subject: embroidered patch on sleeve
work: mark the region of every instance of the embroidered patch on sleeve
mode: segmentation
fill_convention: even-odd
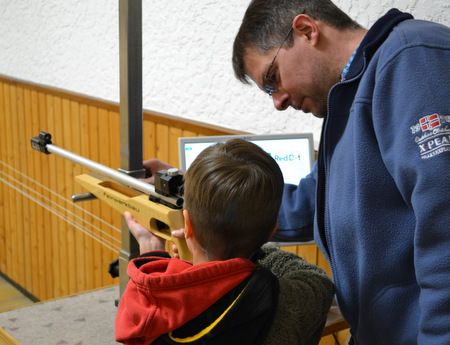
[[[450,115],[430,114],[432,115],[427,115],[420,118],[418,123],[410,127],[412,134],[416,136],[414,139],[418,146],[421,158],[425,159],[433,157],[450,150],[450,129],[448,124],[450,124]]]

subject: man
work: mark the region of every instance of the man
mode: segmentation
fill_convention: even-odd
[[[330,263],[340,310],[350,326],[353,344],[450,344],[450,184],[447,179],[450,169],[450,29],[444,26],[414,19],[411,15],[392,9],[368,30],[362,28],[328,0],[255,0],[250,3],[234,43],[233,66],[237,78],[246,84],[251,80],[271,97],[277,109],[284,110],[290,106],[324,119],[321,141],[317,163],[311,175],[296,186],[285,186],[276,239],[304,238],[314,230],[315,241]]]

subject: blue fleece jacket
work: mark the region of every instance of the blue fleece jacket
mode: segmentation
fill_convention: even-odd
[[[342,313],[350,326],[354,344],[450,344],[450,54],[450,29],[442,25],[413,19],[411,15],[393,9],[377,21],[365,36],[345,78],[330,90],[328,98],[328,112],[323,128],[318,160],[312,174],[297,186],[286,185],[278,229],[275,239],[305,239],[312,234],[313,224],[315,241],[330,263],[337,292],[336,296]]]

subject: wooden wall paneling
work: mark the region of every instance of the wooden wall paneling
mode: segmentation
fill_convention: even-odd
[[[53,243],[52,214],[41,206],[40,205],[39,212],[42,216],[42,232],[38,232],[38,241],[41,247],[44,251],[45,261],[45,271],[39,274],[44,275],[45,287],[45,294],[42,296],[36,296],[40,299],[47,299],[54,298],[54,286],[53,251]],[[49,190],[50,186],[50,181],[51,163],[52,159],[46,155],[40,153],[36,151],[35,154],[40,164],[40,169],[37,170],[38,174],[36,177],[37,181],[43,186],[41,191],[44,202],[49,203],[52,199],[51,194]],[[48,115],[47,95],[43,92],[38,92],[38,110],[39,116],[37,133],[32,136],[38,135],[40,131],[46,131],[50,132],[48,125],[49,120]]]
[[[212,125],[205,123],[199,122],[192,120],[159,113],[152,111],[144,111],[144,121],[149,120],[161,125],[179,127],[184,130],[202,133],[202,135],[210,135],[214,136],[218,135],[241,134],[246,132],[221,127]]]
[[[81,190],[76,186],[75,177],[81,173],[81,166],[64,158],[66,180],[65,207],[67,211],[67,216],[74,225],[67,224],[68,231],[67,234],[68,255],[69,283],[69,289],[71,294],[84,290],[85,286],[85,279],[82,250],[78,250],[78,244],[82,245],[83,231],[84,225],[79,222],[78,217],[80,212],[76,210],[75,206],[71,201],[71,196]],[[80,133],[80,119],[79,106],[78,102],[72,101],[64,97],[63,104],[63,123],[64,133],[63,148],[68,150],[76,154],[80,153],[79,143]]]
[[[7,271],[7,254],[8,250],[7,247],[9,243],[6,238],[8,230],[6,223],[7,212],[6,211],[7,205],[6,196],[7,198],[8,188],[9,188],[3,180],[7,180],[6,176],[7,168],[4,164],[6,163],[6,144],[5,121],[5,111],[4,92],[5,84],[2,82],[0,82],[0,136],[5,140],[0,140],[0,161],[1,159],[0,169],[0,190],[0,253],[3,253],[0,256],[0,271],[5,272]]]
[[[67,195],[69,179],[67,178],[70,168],[65,164],[68,164],[66,159],[56,156],[57,180],[57,192],[59,196],[58,203],[62,217],[58,217],[59,244],[60,260],[58,266],[61,278],[61,291],[59,297],[67,295],[71,293],[71,282],[72,272],[71,272],[69,259],[72,252],[69,247],[69,242],[73,237],[73,226],[68,223],[65,219],[67,215],[67,203],[64,201]],[[65,142],[67,140],[65,134],[65,128],[67,125],[64,120],[65,114],[68,110],[65,110],[67,103],[63,97],[56,96],[54,97],[55,105],[55,126],[56,124],[55,140],[57,140],[57,145],[64,148]]]
[[[166,125],[157,123],[156,126],[156,158],[157,158],[164,162],[169,162],[167,163],[172,164],[169,160],[169,151],[168,147],[169,143],[169,127]]]
[[[173,166],[177,167],[179,162],[178,138],[182,136],[182,129],[179,127],[170,126],[169,131],[169,146],[168,144],[169,152],[169,161]]]
[[[15,193],[11,186],[8,190],[8,203],[9,225],[9,252],[8,269],[13,277],[17,279],[18,278],[16,274],[13,270],[14,264],[18,264],[14,261],[16,258],[16,250],[17,252],[16,243],[16,231],[10,227],[16,223],[15,216],[16,207],[15,206]],[[7,155],[6,162],[10,167],[14,165],[13,155],[14,156],[13,148],[12,121],[12,115],[11,92],[12,87],[10,85],[6,88],[5,93],[6,124],[5,126],[6,130],[6,134],[5,138],[7,143],[6,148]]]
[[[290,252],[297,254],[297,246],[283,246],[279,248],[283,250],[285,251]]]
[[[32,267],[33,271],[33,288],[30,292],[35,296],[39,296],[40,299],[47,299],[46,279],[45,274],[47,270],[45,255],[45,225],[43,217],[43,213],[40,205],[35,202],[30,202],[32,209],[30,226],[31,228],[32,252],[32,262],[36,265]],[[29,186],[35,193],[33,197],[46,203],[44,195],[44,190],[37,184],[42,182],[41,166],[41,156],[45,156],[30,148],[29,140],[39,134],[41,124],[40,120],[39,103],[39,99],[38,92],[34,90],[30,90],[30,105],[29,114],[27,120],[28,157],[31,167],[28,171],[28,176],[31,178]]]
[[[21,261],[20,257],[22,253],[19,253],[18,248],[18,233],[20,224],[19,224],[18,219],[17,200],[17,193],[14,189],[10,189],[9,196],[10,227],[11,241],[11,260],[9,269],[14,280],[20,281],[22,284],[23,281],[18,268]],[[16,169],[16,161],[19,153],[16,145],[14,132],[17,132],[17,128],[14,130],[16,115],[16,104],[15,100],[16,96],[16,86],[10,86],[7,91],[7,99],[8,103],[6,117],[7,120],[6,125],[7,134],[6,139],[8,143],[8,157],[7,164]]]
[[[318,249],[316,245],[314,244],[311,244],[307,245],[303,245],[297,246],[297,250],[296,251],[297,255],[301,256],[302,257],[309,262],[316,264],[318,263]]]
[[[47,219],[45,240],[46,242],[46,261],[48,269],[47,274],[47,289],[49,290],[48,295],[49,298],[55,298],[58,290],[59,292],[60,276],[55,263],[59,260],[58,239],[58,234],[56,230],[57,226],[57,220],[54,215],[50,210],[43,210]],[[55,177],[56,173],[55,160],[57,158],[52,155],[46,156],[41,154],[42,170],[42,182],[52,193],[48,192],[47,196],[50,204],[53,205],[57,202],[55,194],[56,192],[56,181]],[[41,119],[45,124],[43,130],[55,135],[54,130],[53,97],[50,95],[45,93],[41,93],[40,102]]]
[[[89,145],[90,159],[96,162],[100,162],[99,157],[100,154],[98,142],[98,135],[99,131],[98,124],[98,109],[94,106],[89,106],[89,120],[88,124],[89,138]],[[102,269],[101,264],[101,245],[98,240],[93,239],[91,248],[93,255],[93,260],[91,269],[93,272],[93,278],[94,286],[101,286],[102,282],[101,269]],[[92,207],[92,213],[95,215],[100,216],[100,207],[101,205],[99,200],[89,201]],[[96,228],[100,228],[101,224],[98,219],[94,218],[93,223]],[[100,234],[97,230],[95,234],[97,239]]]
[[[94,241],[90,235],[83,234],[83,245],[81,249],[81,252],[84,258],[80,265],[82,264],[85,277],[86,290],[95,289],[94,270],[93,271],[94,264],[94,251],[93,249]],[[80,155],[89,159],[93,159],[90,149],[90,128],[89,124],[91,120],[91,108],[86,104],[80,104]],[[77,205],[83,210],[83,223],[87,229],[91,229],[95,234],[94,226],[98,225],[98,222],[95,222],[93,218],[89,213],[93,213],[95,207],[99,204],[99,200],[81,202]],[[79,186],[74,189],[77,193],[83,193],[88,192]],[[87,172],[87,169],[82,168],[83,173]]]
[[[59,269],[60,257],[59,230],[59,223],[57,218],[54,214],[50,214],[50,221],[47,225],[51,228],[48,240],[51,242],[52,246],[50,249],[51,257],[51,263],[53,276],[52,285],[53,288],[51,298],[55,298],[61,295],[62,291],[61,287],[62,283],[62,278]],[[56,162],[59,158],[53,155],[48,155],[48,161],[43,163],[44,171],[49,177],[48,184],[48,188],[55,193],[50,193],[50,200],[52,204],[56,204],[59,202],[56,196],[58,192],[57,183],[57,177],[58,173],[57,171]],[[47,94],[45,99],[46,105],[47,125],[48,131],[53,137],[53,143],[57,145],[58,132],[56,130],[56,119],[55,114],[58,110],[55,107],[54,97]]]
[[[6,188],[6,184],[2,181],[5,177],[4,173],[6,169],[3,163],[3,140],[0,140],[0,253],[4,253],[0,257],[0,271],[5,273],[6,265],[5,257],[6,249],[6,244],[5,235],[6,229],[4,220],[5,218],[4,208],[5,206],[5,197],[3,193],[4,188]],[[4,104],[3,97],[3,84],[4,83],[0,82],[0,136],[4,139],[3,127],[4,129],[3,121],[5,114]]]
[[[82,188],[75,181],[75,177],[79,175],[83,172],[83,167],[70,161],[71,172],[70,177],[71,187],[67,196],[70,209],[72,213],[72,217],[76,225],[77,225],[74,232],[74,242],[68,244],[74,248],[74,258],[73,256],[74,265],[71,269],[75,276],[74,288],[75,292],[86,291],[85,251],[84,246],[84,239],[85,235],[83,231],[86,231],[86,225],[82,222],[83,214],[81,207],[70,202],[71,195],[82,193]],[[81,155],[81,112],[79,102],[71,100],[70,103],[70,119],[71,129],[70,133],[71,137],[71,151],[76,154]]]
[[[24,175],[19,176],[23,186],[22,188],[25,194],[22,198],[24,202],[24,226],[25,258],[26,264],[29,268],[26,273],[26,284],[28,291],[33,292],[39,288],[37,274],[39,267],[39,261],[36,242],[37,242],[34,229],[36,228],[35,204],[25,195],[32,195],[31,190],[33,187],[30,180],[25,177],[30,176],[30,172],[32,165],[32,150],[29,143],[32,131],[31,112],[31,91],[27,88],[23,88],[23,102],[22,111],[19,112],[19,120],[23,125],[23,134],[20,139],[22,147],[22,152],[21,157],[23,157],[22,162],[23,166],[21,171]]]
[[[189,130],[185,130],[183,129],[182,133],[182,137],[194,137],[199,136],[198,132],[194,132]]]
[[[88,212],[90,212],[92,203],[88,201],[78,203],[74,203],[75,213],[80,227],[76,234],[76,260],[78,275],[78,291],[86,291],[94,288],[92,269],[92,253],[89,247],[92,243],[90,236],[88,234],[93,231],[91,225],[92,219]],[[86,141],[86,134],[83,127],[84,122],[84,118],[87,114],[87,106],[83,104],[78,104],[79,118],[79,137],[77,141],[77,145],[78,149],[77,154],[85,157],[83,153],[87,152],[86,145],[89,145]],[[74,181],[72,194],[87,193],[79,184]],[[88,169],[78,165],[75,171],[75,176],[88,172]]]
[[[109,151],[109,123],[106,110],[99,107],[98,110],[98,133],[97,133],[99,149],[99,158],[97,162],[108,167],[110,162],[109,159],[110,152]],[[101,277],[101,283],[102,285],[106,284],[106,278],[105,271],[107,268],[107,263],[109,251],[103,244],[109,233],[109,229],[102,224],[101,228],[103,232],[100,237],[101,241],[99,242],[100,246],[98,247],[100,252],[99,273]],[[106,203],[100,203],[100,218],[107,223],[110,223],[111,219],[111,209]]]
[[[156,124],[152,121],[149,120],[144,117],[143,126],[143,160],[147,160],[156,157]]]
[[[25,197],[19,191],[23,189],[20,184],[15,182],[16,188],[19,188],[16,192],[16,199],[17,239],[17,248],[18,266],[15,267],[19,272],[19,279],[25,287],[31,288],[31,274],[30,270],[20,269],[18,268],[27,267],[26,253],[29,253],[29,238],[27,234],[29,235],[29,215],[28,202],[25,201]],[[17,153],[14,158],[15,167],[17,170],[26,174],[26,156],[24,147],[25,141],[24,124],[23,87],[16,87],[15,99],[12,99],[12,103],[15,103],[15,113],[13,117],[13,130],[14,148]],[[20,176],[14,174],[19,180],[20,182]]]
[[[29,277],[27,277],[27,284],[30,288],[29,292],[38,291],[39,286],[37,274],[39,267],[39,260],[37,248],[37,240],[34,229],[37,227],[36,220],[35,203],[30,200],[26,195],[32,196],[33,185],[30,180],[26,177],[30,176],[30,171],[32,170],[33,162],[32,151],[29,144],[29,139],[32,134],[31,109],[31,93],[29,89],[24,87],[23,90],[23,116],[21,121],[23,124],[23,146],[24,152],[21,153],[25,160],[25,166],[20,177],[23,187],[22,187],[24,194],[23,198],[24,202],[24,213],[28,215],[28,219],[25,219],[26,226],[24,230],[25,242],[26,248],[27,246],[25,259],[27,263]]]
[[[75,250],[74,246],[75,238],[75,231],[74,226],[65,221],[64,226],[65,230],[60,234],[61,244],[61,257],[64,257],[65,265],[59,269],[66,274],[67,294],[73,294],[76,290],[76,278],[75,255]],[[61,135],[60,135],[54,139],[58,141],[58,146],[64,149],[71,150],[72,144],[71,139],[71,132],[73,129],[73,124],[75,121],[70,111],[70,103],[68,99],[62,97],[61,102],[61,112],[57,114],[62,127]],[[71,219],[70,212],[72,211],[70,203],[64,201],[67,197],[71,189],[72,191],[71,185],[74,178],[73,171],[73,163],[66,159],[58,159],[57,165],[63,165],[64,169],[64,173],[61,177],[61,181],[63,185],[61,189],[62,193],[59,202],[61,206],[61,211],[66,219]]]
[[[6,239],[8,244],[6,253],[7,257],[6,261],[7,265],[7,271],[10,272],[11,277],[15,276],[14,272],[12,272],[13,268],[13,262],[15,253],[14,242],[15,235],[14,230],[10,228],[15,222],[15,213],[14,215],[15,208],[13,203],[14,199],[13,190],[9,185],[6,189],[6,208],[5,212],[6,216],[6,225],[8,230],[6,234]],[[4,162],[10,167],[13,163],[13,152],[11,116],[11,85],[7,84],[4,89],[5,114],[4,125],[5,131],[4,135],[5,143]],[[9,174],[11,170],[7,169],[7,173]],[[7,177],[7,181],[10,182],[10,181]]]
[[[0,169],[0,178],[2,179],[0,183],[0,216],[2,221],[0,225],[0,248],[2,255],[0,255],[0,269],[3,273],[7,271],[7,259],[9,242],[8,235],[7,219],[8,214],[7,210],[8,198],[8,191],[9,187],[6,183],[7,179],[6,154],[6,135],[5,131],[6,121],[5,99],[4,101],[6,84],[0,81],[0,136],[5,139],[0,141],[0,158],[1,162]]]
[[[60,289],[57,294],[56,297],[64,296],[70,294],[69,278],[68,246],[68,235],[71,230],[64,219],[60,216],[56,216],[56,227],[53,232],[58,233],[58,242],[55,243],[55,250],[59,252],[59,261],[55,263],[55,268],[58,272],[60,277]],[[54,191],[56,191],[58,197],[56,201],[57,204],[64,208],[65,204],[61,199],[65,197],[67,188],[65,160],[64,158],[58,156],[52,155],[55,159],[55,168],[56,174],[54,178],[56,183]],[[58,96],[53,96],[54,112],[54,130],[51,132],[54,136],[56,145],[60,147],[64,147],[64,131],[62,97]],[[61,209],[62,217],[66,213]]]
[[[31,185],[34,192],[35,201],[31,202],[35,205],[35,228],[32,229],[33,234],[36,238],[38,269],[36,279],[38,279],[37,286],[33,291],[33,295],[43,300],[47,299],[49,295],[48,280],[48,276],[47,271],[51,273],[49,260],[46,258],[52,253],[47,253],[48,240],[46,240],[47,232],[47,220],[46,215],[49,213],[44,210],[42,204],[48,203],[49,197],[48,192],[44,187],[45,184],[44,179],[46,174],[43,173],[44,167],[42,166],[44,155],[32,149],[30,144],[30,158],[32,167],[29,171],[29,176],[31,180]],[[39,131],[46,129],[46,122],[43,115],[44,115],[45,104],[40,99],[45,98],[43,94],[30,88],[31,94],[31,109],[29,122],[31,122],[31,135],[28,140],[39,135]]]
[[[301,257],[307,261],[311,263],[316,264],[318,263],[317,250],[317,246],[313,244],[307,244],[309,245],[288,246],[286,246],[282,247],[282,249],[296,254]]]

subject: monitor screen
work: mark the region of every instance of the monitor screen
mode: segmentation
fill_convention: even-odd
[[[179,138],[180,169],[186,171],[199,153],[207,147],[218,142],[224,142],[233,138],[241,138],[250,141],[259,146],[272,156],[279,165],[283,175],[285,183],[294,184],[298,184],[301,179],[310,173],[314,162],[314,152],[313,137],[312,133],[297,133],[295,134],[281,134],[259,135],[240,135],[205,137],[188,137]]]

